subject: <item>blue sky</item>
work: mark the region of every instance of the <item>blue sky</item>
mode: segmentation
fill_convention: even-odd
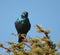
[[[59,22],[60,18],[60,0],[0,0],[0,42],[1,42],[5,44],[7,44],[5,43],[9,41],[13,41],[17,42],[18,38],[10,34],[13,33],[17,33],[14,25],[15,20],[19,17],[20,17],[21,13],[24,11],[28,11],[29,13],[29,19],[31,23],[31,29],[27,35],[28,36],[32,36],[30,37],[34,36],[32,37],[37,36],[42,36],[42,35],[36,32],[36,27],[35,26],[36,24],[40,24],[46,29],[50,29],[51,31],[50,35],[49,33],[50,38],[55,42],[53,43],[58,43],[58,42],[60,39],[60,20]],[[2,49],[0,49],[0,52],[2,52]]]

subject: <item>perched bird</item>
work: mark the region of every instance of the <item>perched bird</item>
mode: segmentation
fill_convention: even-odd
[[[27,35],[28,31],[30,30],[31,26],[28,16],[28,12],[26,11],[22,13],[21,17],[18,18],[15,22],[15,27],[17,31],[18,34],[23,34]],[[24,38],[20,35],[19,35],[18,39],[19,37],[18,42],[22,42]]]

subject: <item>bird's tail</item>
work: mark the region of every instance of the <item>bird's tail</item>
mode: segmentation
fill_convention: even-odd
[[[23,39],[25,39],[21,36],[18,37],[18,42],[23,42]]]

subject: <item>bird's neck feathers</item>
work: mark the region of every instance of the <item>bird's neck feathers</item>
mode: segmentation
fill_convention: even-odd
[[[24,18],[20,17],[18,18],[17,18],[16,22],[17,20],[17,22],[26,20],[27,18],[22,17]]]

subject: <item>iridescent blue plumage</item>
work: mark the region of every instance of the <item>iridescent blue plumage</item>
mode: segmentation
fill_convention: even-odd
[[[17,18],[16,22],[20,22],[25,23],[23,22],[27,19],[20,17],[18,18]]]
[[[21,17],[18,18],[15,22],[15,26],[18,33],[19,34],[27,34],[27,33],[30,29],[31,25],[28,18],[28,12],[23,12],[23,15],[22,13]],[[19,35],[19,40],[17,41],[22,42],[22,39],[24,39],[20,36]]]

